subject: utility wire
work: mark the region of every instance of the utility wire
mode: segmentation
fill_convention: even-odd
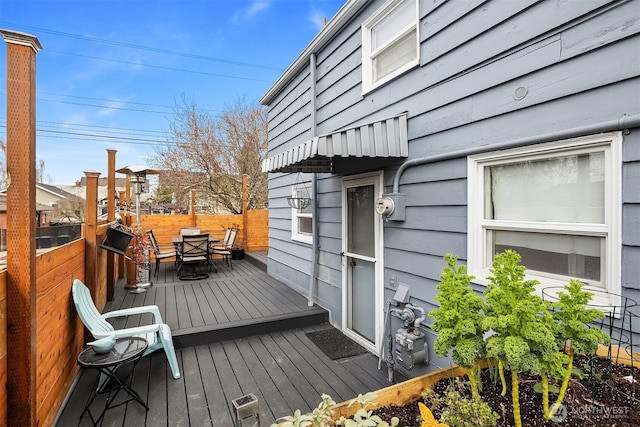
[[[9,27],[23,28],[29,30],[82,40],[99,43],[153,52],[176,56],[208,61],[253,68],[266,69],[282,72],[281,68],[252,63],[231,60],[181,52],[127,43],[98,38],[94,37],[84,36],[52,30],[0,21],[0,24]]]
[[[147,133],[151,133],[160,134],[160,136],[165,135],[165,131],[154,130],[138,129],[113,127],[94,125],[70,123],[66,123],[47,121],[36,121],[36,125],[42,125],[42,127],[49,128],[73,129],[73,127],[88,128],[88,131],[100,131],[108,133],[126,133],[124,132],[114,132],[117,131],[125,131]],[[6,117],[0,117],[0,127],[6,127]]]
[[[140,66],[145,67],[173,71],[183,72],[218,77],[261,82],[271,82],[271,80],[260,79],[247,77],[242,77],[238,76],[214,73],[204,72],[198,71],[153,65],[141,63],[137,63],[126,61],[104,58],[86,55],[49,50],[48,52],[50,52],[97,60],[112,62],[121,64],[132,65],[138,67]]]

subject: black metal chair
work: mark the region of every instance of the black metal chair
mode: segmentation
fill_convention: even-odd
[[[161,250],[161,245],[157,241],[151,229],[146,233],[148,233],[150,241],[151,241],[156,261],[155,267],[155,271],[154,276],[157,276],[159,270],[160,262],[165,259],[175,258],[175,263],[177,263],[177,253],[175,249],[171,243],[171,250]]]
[[[178,268],[177,273],[180,280],[199,280],[208,278],[208,273],[197,272],[197,266],[204,262],[209,270],[211,266],[209,248],[209,234],[199,234],[197,235],[184,235],[181,240],[180,249],[178,252]],[[186,274],[183,270],[185,266],[190,267],[192,272]]]

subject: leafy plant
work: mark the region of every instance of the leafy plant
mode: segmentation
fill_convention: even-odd
[[[440,276],[441,282],[436,288],[439,292],[435,300],[440,303],[440,307],[429,312],[429,316],[435,319],[431,328],[438,333],[434,346],[435,353],[441,357],[446,356],[452,349],[452,358],[455,363],[469,370],[468,377],[471,383],[473,396],[479,397],[478,384],[476,379],[479,371],[479,361],[485,356],[484,334],[487,330],[483,326],[484,315],[483,310],[485,305],[483,299],[475,293],[469,283],[474,277],[466,274],[466,265],[457,266],[458,257],[446,253],[444,258],[447,264]]]
[[[566,392],[569,380],[573,372],[573,360],[575,354],[594,353],[600,343],[607,345],[610,341],[610,337],[603,331],[597,328],[591,328],[587,325],[605,316],[601,310],[586,307],[594,294],[582,290],[583,285],[579,280],[573,279],[564,288],[566,292],[558,292],[558,301],[551,304],[555,310],[552,315],[555,321],[555,331],[557,342],[561,347],[569,342],[566,352],[568,356],[568,363],[556,402],[551,411],[545,411],[545,419],[553,417],[563,400]]]
[[[548,302],[533,294],[534,286],[539,282],[532,280],[525,280],[526,267],[518,265],[521,259],[517,252],[507,249],[505,252],[495,255],[489,284],[485,294],[486,299],[485,318],[483,324],[484,330],[492,330],[494,334],[485,340],[487,356],[496,358],[511,371],[512,397],[514,421],[517,427],[521,426],[519,399],[518,372],[530,372],[538,375],[542,373],[543,365],[548,368],[551,364],[555,364],[559,354],[553,330],[552,319],[548,312]]]
[[[376,395],[374,392],[369,392],[364,395],[359,394],[357,398],[348,404],[349,408],[355,404],[360,404],[361,408],[350,418],[341,417],[336,423],[336,425],[343,425],[346,427],[396,427],[399,423],[399,419],[395,417],[388,423],[376,415],[373,415],[373,410],[367,410],[367,408],[372,406],[374,407],[379,405],[374,401]]]
[[[443,395],[438,395],[432,391],[422,394],[422,399],[431,407],[440,412],[440,422],[439,426],[447,425],[450,427],[495,427],[500,415],[493,411],[489,405],[478,397],[473,397],[470,399],[465,398],[450,384],[445,391]]]
[[[282,418],[283,422],[282,427],[318,427],[329,426],[333,417],[333,410],[331,409],[336,403],[328,394],[322,394],[320,404],[309,414],[302,414],[300,410],[296,410],[293,416],[287,416]],[[277,427],[277,424],[272,424],[272,427]]]
[[[367,410],[368,407],[379,405],[373,401],[376,397],[375,393],[370,392],[363,395],[361,394],[349,404],[349,407],[357,403],[362,407],[350,418],[341,417],[335,424],[347,427],[397,427],[400,421],[395,417],[389,423],[383,420],[378,416],[373,414],[373,410]],[[329,395],[323,393],[322,400],[318,407],[308,414],[302,414],[300,410],[296,410],[292,416],[286,416],[281,418],[283,427],[328,427],[333,425],[333,412],[332,407],[336,404]],[[278,424],[272,424],[271,427],[278,427]]]

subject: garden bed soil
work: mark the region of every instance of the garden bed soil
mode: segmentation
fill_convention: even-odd
[[[546,426],[551,427],[595,427],[625,427],[640,426],[640,369],[612,363],[609,359],[598,357],[589,358],[576,356],[574,363],[585,374],[583,379],[571,378],[563,403],[564,407],[553,420],[545,421],[542,415],[542,394],[534,391],[534,385],[539,382],[539,378],[520,373],[519,396],[522,425],[528,427]],[[502,417],[497,421],[497,426],[514,426],[513,412],[511,399],[510,372],[505,372],[508,390],[505,396],[501,396],[501,382],[491,379],[488,369],[484,369],[481,374],[482,384],[481,398],[496,412]],[[394,416],[400,419],[399,426],[420,427],[419,418],[418,399],[401,406],[384,406],[373,411],[384,420],[389,421]],[[465,378],[459,377],[439,380],[432,389],[437,393],[443,393],[451,383],[455,388],[464,398],[470,398],[471,394],[469,385]],[[550,407],[555,401],[556,394],[549,392]],[[438,411],[434,409],[434,415],[437,420],[440,415]],[[501,409],[502,404],[506,410]]]

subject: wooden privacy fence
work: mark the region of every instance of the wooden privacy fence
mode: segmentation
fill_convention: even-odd
[[[248,210],[245,218],[243,214],[199,215],[141,215],[141,225],[147,230],[153,230],[156,239],[161,243],[171,243],[172,236],[178,235],[181,227],[199,227],[203,233],[207,233],[222,240],[225,234],[225,230],[230,227],[239,228],[239,232],[234,245],[247,251],[259,251],[268,249],[268,210]],[[246,242],[242,241],[246,231]]]
[[[101,223],[85,229],[84,237],[62,246],[48,250],[35,258],[36,268],[35,300],[36,322],[33,340],[35,351],[34,417],[38,425],[51,426],[78,371],[76,358],[85,341],[83,325],[75,313],[70,290],[73,279],[78,278],[90,285],[97,307],[102,308],[108,298],[107,269],[107,252],[98,247],[106,235],[109,224]],[[268,246],[268,210],[247,211],[246,218],[241,215],[150,215],[141,217],[141,223],[147,229],[152,229],[160,242],[171,242],[171,237],[179,233],[180,227],[191,226],[201,227],[202,231],[223,239],[226,227],[237,227],[246,231],[246,243],[243,247],[242,237],[238,237],[237,244],[249,251],[266,250]],[[13,417],[8,416],[8,394],[14,392],[13,387],[25,385],[7,384],[7,370],[21,361],[12,356],[7,340],[7,270],[0,270],[0,427]],[[114,276],[116,280],[122,277],[122,257],[116,257]],[[95,234],[92,238],[85,233],[92,229]]]

